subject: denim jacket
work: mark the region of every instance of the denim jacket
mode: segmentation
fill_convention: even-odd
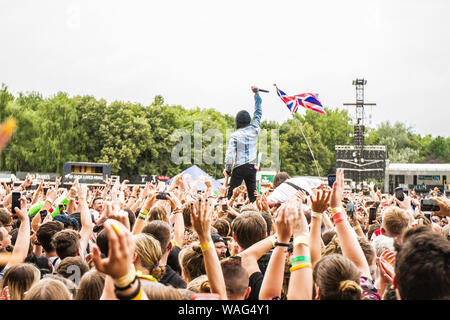
[[[225,158],[225,167],[228,172],[231,172],[232,166],[237,167],[249,163],[256,164],[257,158],[257,151],[258,137],[260,129],[260,124],[262,113],[261,103],[262,101],[258,93],[254,95],[255,102],[255,110],[253,120],[250,125],[235,131],[230,137]]]

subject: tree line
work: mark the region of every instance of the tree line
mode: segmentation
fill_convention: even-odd
[[[151,104],[146,106],[138,103],[115,101],[108,104],[105,100],[86,95],[70,97],[66,93],[60,92],[50,97],[44,97],[37,92],[12,94],[4,84],[0,90],[0,121],[12,116],[17,120],[18,125],[13,137],[0,156],[0,171],[55,172],[62,173],[62,163],[68,161],[98,162],[111,163],[113,174],[123,177],[154,174],[172,176],[189,167],[190,163],[177,164],[171,161],[171,153],[177,142],[171,135],[177,129],[183,128],[193,135],[195,121],[202,121],[201,130],[217,129],[226,137],[226,132],[234,129],[234,117],[211,109],[186,109],[179,105],[167,105],[162,96],[156,96]],[[316,169],[300,130],[300,124],[318,163],[320,172],[323,176],[335,172],[334,145],[352,144],[353,125],[346,110],[325,108],[328,116],[309,111],[303,116],[296,114],[295,119],[290,119],[280,124],[273,121],[262,121],[261,129],[266,129],[270,152],[273,147],[270,143],[274,128],[279,132],[279,163],[274,166],[293,175],[316,175]],[[387,158],[393,162],[450,162],[450,137],[446,137],[416,134],[404,124],[384,122],[376,128],[367,128],[366,144],[387,145]],[[209,174],[220,179],[224,164],[211,164],[201,163],[200,167]],[[227,147],[225,139],[222,143],[223,155]],[[275,164],[262,162],[261,167],[267,167]],[[209,144],[203,144],[202,149],[206,148]]]

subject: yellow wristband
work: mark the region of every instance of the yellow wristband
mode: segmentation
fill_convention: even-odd
[[[331,208],[331,216],[333,216],[338,213],[344,211],[342,207],[334,207],[336,208]]]
[[[46,198],[44,202],[45,204],[45,202],[49,202],[51,204],[54,202],[47,198]]]
[[[356,230],[361,229],[361,226],[358,224],[355,228]]]
[[[312,264],[310,263],[307,263],[303,264],[299,264],[294,266],[289,269],[290,273],[291,272],[304,268],[312,268]]]
[[[200,245],[202,252],[206,251],[213,247],[214,246],[212,242],[212,241],[208,242],[202,243]]]
[[[305,235],[298,235],[300,236],[296,236],[293,241],[293,245],[294,247],[300,244],[302,244],[308,246],[309,246],[310,241],[309,236]]]
[[[136,272],[134,266],[135,265],[132,265],[130,270],[129,273],[117,279],[113,279],[115,285],[120,288],[126,287],[128,285],[132,282],[133,282],[136,276]]]
[[[142,296],[142,289],[141,287],[137,295],[133,298],[130,300],[141,300]]]

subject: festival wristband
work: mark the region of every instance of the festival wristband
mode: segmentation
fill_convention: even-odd
[[[201,242],[200,247],[202,251],[203,252],[204,252],[208,250],[214,246],[212,242],[213,241],[209,241],[209,242],[202,243]]]
[[[320,218],[322,217],[322,213],[320,213],[312,211],[311,216],[317,218],[321,219]]]
[[[276,241],[275,244],[275,246],[288,247],[290,247],[290,244],[288,243],[283,243]]]
[[[299,264],[294,266],[289,269],[290,273],[291,272],[304,268],[312,268],[312,264],[310,263],[307,263],[303,264]]]
[[[141,285],[139,279],[138,281],[138,285],[135,291],[130,294],[126,295],[123,295],[119,293],[121,292],[116,290],[115,293],[118,299],[121,300],[141,300],[142,294],[142,290]]]
[[[293,258],[291,262],[291,266],[292,265],[296,262],[306,262],[311,263],[311,257],[307,256],[298,256],[294,258]]]
[[[49,202],[50,204],[50,205],[54,202],[49,199],[47,197],[44,202]]]
[[[358,225],[356,225],[355,230],[361,229],[361,227],[358,223]]]
[[[147,214],[149,213],[149,209],[145,208],[143,208],[140,210],[140,214],[148,215]]]
[[[308,246],[309,246],[310,241],[309,236],[305,235],[299,235],[294,238],[293,243],[294,247],[300,244],[302,244]]]
[[[335,214],[332,218],[335,225],[341,222],[345,221],[344,213],[340,212],[336,214]]]
[[[345,210],[341,207],[334,207],[336,208],[331,208],[331,213],[332,217],[336,214],[344,211]]]
[[[146,220],[147,217],[148,216],[140,213],[138,216],[138,218],[142,220]]]
[[[127,286],[132,283],[135,279],[136,277],[136,273],[134,265],[131,265],[131,268],[129,272],[125,275],[117,279],[113,279],[114,283],[115,286],[119,288],[123,288]]]

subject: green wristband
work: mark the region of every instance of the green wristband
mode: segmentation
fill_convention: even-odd
[[[293,258],[291,262],[291,265],[296,262],[307,262],[311,263],[311,257],[307,256],[299,256],[294,258]]]

